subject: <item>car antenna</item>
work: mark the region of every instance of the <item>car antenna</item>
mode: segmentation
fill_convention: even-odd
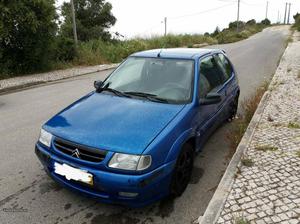
[[[157,53],[157,57],[161,57],[161,54],[163,50],[166,46],[166,44],[164,40],[163,45],[158,54]]]
[[[163,49],[162,47],[157,55],[157,57],[161,57],[161,54]]]

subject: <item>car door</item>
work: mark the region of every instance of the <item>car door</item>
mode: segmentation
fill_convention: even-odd
[[[225,94],[225,98],[223,103],[222,110],[223,118],[227,119],[228,114],[230,113],[229,108],[230,110],[229,105],[232,100],[236,97],[236,92],[237,82],[234,82],[234,70],[230,62],[227,58],[223,53],[219,53],[215,55],[214,56],[217,64],[218,64],[224,75],[224,83],[222,87]]]
[[[219,126],[219,125],[222,120],[224,103],[226,102],[226,88],[224,88],[224,83],[227,81],[222,70],[215,57],[216,55],[213,54],[200,59],[199,66],[199,70],[198,95],[198,99],[200,103],[198,107],[197,116],[197,137],[198,143],[201,147],[210,135],[215,128]],[[202,102],[208,93],[216,93],[221,95],[221,101],[217,103],[206,105],[201,105],[201,100]]]

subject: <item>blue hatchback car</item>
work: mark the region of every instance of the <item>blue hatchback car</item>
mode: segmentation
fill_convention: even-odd
[[[95,90],[75,102],[60,112],[43,125],[35,150],[47,173],[56,181],[66,187],[98,199],[104,202],[121,204],[134,207],[138,207],[146,205],[169,195],[180,196],[186,188],[190,180],[195,152],[199,151],[212,132],[225,121],[235,117],[238,105],[239,89],[236,73],[233,66],[224,52],[220,50],[202,49],[182,49],[162,49],[139,52],[130,56],[103,81],[94,81]]]

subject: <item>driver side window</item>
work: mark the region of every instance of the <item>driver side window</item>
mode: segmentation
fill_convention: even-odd
[[[210,92],[216,91],[220,85],[221,86],[224,82],[224,78],[223,73],[220,69],[220,68],[217,64],[213,56],[209,56],[201,60],[200,65],[200,78],[198,88],[200,98],[205,98],[206,95]]]

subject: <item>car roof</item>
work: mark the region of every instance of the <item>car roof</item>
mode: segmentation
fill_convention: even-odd
[[[169,58],[188,59],[196,59],[207,54],[221,52],[225,52],[223,51],[218,49],[214,49],[194,48],[168,48],[166,49],[156,49],[143,51],[132,54],[131,56],[136,57],[154,57]]]

